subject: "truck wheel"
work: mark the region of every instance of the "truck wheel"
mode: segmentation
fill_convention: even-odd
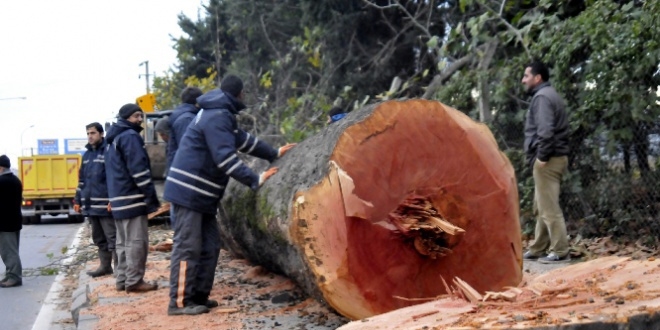
[[[23,216],[22,219],[22,224],[25,225],[31,224],[31,218],[33,217],[27,216]]]
[[[41,222],[41,215],[37,215],[30,217],[31,219],[31,224],[40,224]]]

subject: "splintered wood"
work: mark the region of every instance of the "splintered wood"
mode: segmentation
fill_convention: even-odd
[[[148,214],[148,220],[150,220],[152,219],[170,212],[170,203],[163,203],[160,208],[153,212]]]
[[[457,277],[455,277],[453,281],[454,284],[461,290],[463,294],[470,302],[474,303],[483,300],[483,296],[477,292],[477,291],[464,281]]]
[[[450,287],[441,276],[441,282],[447,289],[448,295],[439,296],[433,301],[404,308],[364,320],[349,323],[337,330],[400,329],[452,329],[465,328],[494,329],[509,328],[514,329],[579,328],[583,325],[590,325],[589,329],[612,328],[649,329],[660,329],[660,261],[652,257],[643,260],[615,257],[606,257],[571,265],[528,279],[518,287],[503,287],[501,291],[487,291],[482,294],[458,277],[454,277]]]
[[[464,234],[465,230],[453,224],[444,218],[427,198],[423,196],[413,194],[404,200],[395,211],[390,213],[388,217],[389,221],[396,227],[398,232],[408,240],[411,240],[413,245],[417,252],[433,259],[444,256],[451,253],[451,246],[448,245],[447,235],[455,236]]]

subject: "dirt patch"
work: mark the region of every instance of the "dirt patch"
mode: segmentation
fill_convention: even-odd
[[[229,253],[222,250],[216,273],[215,283],[210,298],[219,301],[220,305],[209,313],[195,316],[167,316],[169,297],[169,251],[158,251],[167,248],[159,248],[149,253],[145,280],[158,282],[159,290],[140,294],[128,294],[116,291],[114,279],[109,276],[90,280],[91,295],[89,307],[81,310],[81,315],[94,315],[99,318],[96,329],[208,329],[232,330],[245,329],[285,329],[318,330],[335,329],[350,322],[323,304],[309,297],[290,279],[270,272],[264,268],[242,259],[233,259]],[[574,262],[606,255],[626,255],[635,259],[653,258],[659,252],[641,246],[637,243],[617,244],[607,237],[588,240],[572,240]],[[547,265],[536,262],[525,262],[523,282],[530,283],[540,275],[571,264]],[[172,240],[172,231],[163,225],[150,226],[150,246],[166,247]],[[77,276],[83,266],[75,263],[67,271],[62,296],[68,295],[80,285]],[[89,238],[90,231],[86,228],[82,234],[78,260],[89,260],[95,251]],[[425,319],[424,313],[438,310],[428,311],[419,305],[411,307],[410,316],[420,320]],[[87,270],[95,269],[99,262],[95,259],[86,263]],[[455,306],[458,312],[467,306]],[[457,322],[460,318],[460,313],[456,317]]]
[[[92,289],[90,307],[80,311],[80,315],[96,315],[99,319],[96,329],[218,329],[222,330],[251,329],[313,329],[317,330],[334,329],[349,321],[315,300],[307,297],[292,281],[285,277],[271,273],[262,267],[250,264],[247,260],[233,259],[229,253],[222,249],[210,299],[215,299],[220,303],[220,307],[212,309],[210,313],[194,316],[167,316],[167,309],[169,298],[169,260],[170,252],[150,251],[148,259],[145,280],[158,282],[159,289],[148,293],[132,294],[116,291],[114,278],[108,276],[91,280],[90,285]],[[171,238],[171,231],[164,228],[150,228],[150,244],[154,246]],[[89,262],[88,269],[96,267],[96,262]]]

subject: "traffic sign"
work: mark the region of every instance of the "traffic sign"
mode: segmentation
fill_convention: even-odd
[[[38,154],[41,155],[59,154],[59,140],[57,139],[39,139],[37,140],[38,144]]]
[[[87,139],[81,138],[73,138],[69,139],[64,139],[64,144],[65,154],[83,154],[86,150],[86,146],[88,142]]]

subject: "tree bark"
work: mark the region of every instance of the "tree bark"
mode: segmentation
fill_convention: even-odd
[[[298,145],[274,164],[280,170],[255,193],[235,182],[230,183],[220,206],[219,220],[224,246],[231,251],[292,278],[310,295],[326,302],[344,316],[355,319],[368,317],[415,303],[393,297],[419,298],[435,296],[446,292],[441,280],[459,277],[481,292],[519,284],[522,274],[521,242],[518,213],[518,195],[513,167],[499,149],[489,129],[458,111],[434,100],[386,101],[357,110]]]

